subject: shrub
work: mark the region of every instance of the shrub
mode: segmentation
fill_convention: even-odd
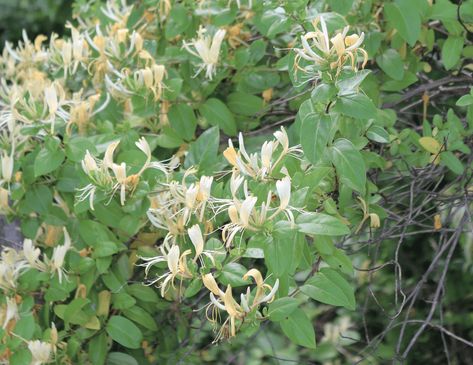
[[[76,2],[74,24],[67,24],[71,37],[43,36],[6,45],[0,60],[1,83],[2,169],[0,207],[8,219],[19,219],[24,240],[20,248],[3,249],[0,274],[3,322],[2,358],[12,364],[72,363],[111,364],[233,362],[246,347],[250,351],[266,327],[281,344],[285,335],[294,345],[287,355],[296,362],[331,359],[339,348],[348,362],[360,361],[360,354],[342,349],[360,339],[356,330],[339,345],[338,336],[353,327],[347,315],[356,309],[352,259],[345,250],[376,236],[376,231],[398,212],[412,218],[412,194],[409,208],[402,206],[404,196],[396,198],[396,182],[409,180],[414,170],[441,174],[454,192],[469,191],[473,96],[465,86],[471,76],[463,58],[471,52],[467,25],[457,14],[457,6],[447,1],[431,2],[269,1],[141,1],[132,5],[112,0],[103,3]],[[454,82],[462,97],[448,96],[448,112],[431,101],[437,96],[421,92]],[[407,101],[423,105],[423,112],[409,126],[393,108]],[[316,350],[315,315],[338,307],[338,318],[324,320],[325,331]],[[436,79],[419,90],[412,87],[430,72]],[[400,204],[394,212],[387,210],[386,194]],[[437,214],[434,229],[441,229],[441,214]],[[428,115],[430,103],[439,112],[436,116]],[[221,343],[232,352],[219,351],[215,344]],[[467,20],[469,1],[461,11]],[[457,224],[468,224],[466,212]],[[399,355],[407,357],[411,344]],[[306,348],[297,354],[295,345]],[[468,198],[461,205],[468,211]]]

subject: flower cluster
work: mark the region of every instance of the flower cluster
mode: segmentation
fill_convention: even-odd
[[[337,75],[349,60],[350,62],[350,68],[356,71],[358,62],[358,55],[361,54],[363,58],[362,67],[363,69],[368,60],[368,55],[366,51],[360,47],[364,40],[364,33],[348,35],[349,27],[347,26],[340,32],[331,37],[329,36],[326,23],[322,15],[313,20],[314,31],[309,32],[301,36],[301,40],[302,48],[295,48],[296,56],[296,67],[300,68],[298,60],[303,59],[312,63],[301,69],[307,73],[312,72],[313,63],[318,67],[324,67],[328,66],[329,69],[336,69]],[[318,26],[320,22],[321,30]]]
[[[281,129],[274,134],[275,139],[264,143],[261,153],[248,154],[245,149],[242,135],[240,135],[240,151],[236,151],[231,142],[224,155],[232,167],[231,175],[228,182],[231,198],[222,198],[212,193],[213,177],[202,176],[197,180],[195,176],[197,170],[193,168],[187,169],[180,181],[171,180],[166,182],[159,183],[158,191],[152,195],[148,217],[152,225],[165,233],[163,241],[159,247],[160,254],[156,256],[142,257],[149,285],[159,285],[162,297],[180,296],[181,289],[176,286],[176,279],[182,284],[186,280],[201,279],[204,285],[210,292],[210,301],[207,311],[207,316],[215,325],[218,321],[216,311],[223,310],[229,317],[224,321],[216,339],[234,336],[236,331],[235,323],[254,311],[263,303],[271,301],[277,293],[278,281],[272,286],[263,282],[261,273],[256,269],[250,269],[243,279],[254,278],[257,288],[253,295],[249,287],[238,304],[233,298],[231,285],[224,291],[220,290],[214,277],[210,272],[218,267],[219,255],[226,255],[224,249],[207,246],[205,236],[220,230],[225,247],[231,249],[238,234],[243,235],[246,230],[253,232],[264,232],[269,222],[284,219],[294,224],[294,212],[301,209],[290,206],[291,192],[291,180],[283,166],[284,158],[289,155],[299,155],[299,147],[290,147],[285,129]],[[259,202],[259,198],[251,193],[248,183],[261,180],[274,181],[274,188],[268,189],[265,201]]]

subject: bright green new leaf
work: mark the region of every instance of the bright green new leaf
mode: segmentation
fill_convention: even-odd
[[[464,44],[464,38],[460,36],[449,36],[442,46],[441,55],[444,66],[448,70],[452,68],[459,62]]]

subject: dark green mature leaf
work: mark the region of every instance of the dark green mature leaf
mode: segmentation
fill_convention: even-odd
[[[123,313],[126,317],[148,329],[154,331],[158,329],[156,322],[152,316],[146,311],[142,308],[137,306],[132,307],[124,310]]]
[[[296,221],[299,231],[306,234],[312,235],[335,236],[345,235],[350,233],[349,228],[339,219],[335,217],[325,214],[321,213],[307,213],[299,216]]]
[[[218,99],[214,98],[209,98],[199,109],[200,112],[211,125],[217,126],[222,129],[224,133],[230,136],[233,136],[237,134],[237,128],[235,120],[233,115],[230,111],[225,104]]]
[[[168,113],[169,120],[172,127],[181,138],[185,140],[192,140],[197,126],[197,120],[195,116],[194,112],[192,108],[186,104],[173,104]]]
[[[339,176],[340,182],[357,191],[364,195],[366,182],[366,167],[362,156],[360,153],[350,141],[346,139],[337,139],[331,148],[332,161],[336,168],[337,174]]]
[[[102,332],[94,337],[89,341],[88,347],[88,351],[89,357],[93,364],[102,365],[105,363],[106,356],[108,351],[108,343],[107,345],[108,340],[106,332]]]
[[[408,42],[413,47],[420,35],[421,27],[421,21],[418,8],[416,1],[406,0],[397,0],[394,2],[385,4],[384,9],[384,13],[386,18],[392,27],[398,31],[402,38]]]
[[[51,150],[47,148],[42,148],[38,154],[35,159],[34,166],[34,173],[36,177],[44,175],[49,173],[57,169],[61,165],[65,158],[65,154],[63,150],[59,148],[55,150]]]
[[[356,306],[353,288],[350,285],[337,271],[327,268],[323,268],[313,277],[307,280],[305,284],[300,288],[302,292],[317,301],[336,306],[342,306],[354,311]]]
[[[274,322],[278,322],[286,318],[294,312],[298,306],[300,302],[296,299],[291,297],[285,297],[276,300],[269,305],[268,314],[270,320]]]
[[[129,320],[121,316],[112,316],[109,320],[106,326],[106,330],[112,339],[123,346],[128,348],[135,349],[140,348],[141,342],[143,337],[141,332],[139,328]]]
[[[110,352],[107,357],[106,361],[106,365],[139,365],[138,361],[131,356],[125,353],[117,352]]]
[[[393,48],[388,49],[382,54],[376,58],[376,60],[381,69],[390,77],[396,80],[402,80],[404,76],[404,64],[398,52]]]
[[[242,265],[238,263],[233,262],[225,265],[222,269],[221,275],[218,278],[219,282],[226,286],[226,285],[230,285],[233,287],[244,286],[249,284],[249,282],[242,279],[243,275],[245,275],[248,270]]]
[[[229,95],[227,99],[227,104],[231,111],[237,114],[248,116],[252,116],[260,112],[263,108],[263,100],[255,95],[248,94],[241,92],[236,92]]]
[[[195,166],[199,165],[199,171],[206,174],[210,174],[214,171],[220,139],[219,129],[216,127],[212,127],[204,132],[197,140],[191,143],[188,154],[185,161],[185,167]]]
[[[309,348],[313,349],[316,347],[315,336],[315,332],[311,320],[307,316],[303,310],[299,309],[295,309],[287,318],[283,319],[280,323],[282,329],[285,335],[292,341],[296,344]]]
[[[322,158],[331,134],[331,130],[333,125],[331,118],[327,115],[323,115],[313,112],[303,115],[301,115],[302,121],[300,132],[300,140],[304,152],[304,156],[312,163],[315,164],[321,160]]]
[[[375,106],[369,97],[363,94],[352,94],[350,95],[344,95],[339,97],[333,109],[335,111],[354,118],[366,119],[373,118],[376,114],[376,108]]]
[[[268,242],[264,250],[265,261],[269,271],[270,271],[279,278],[286,274],[291,273],[297,266],[294,261],[298,255],[296,253],[299,246],[295,244],[297,239],[297,231],[288,225],[289,222],[278,222],[279,224],[273,232],[272,238],[272,242]]]
[[[368,130],[365,135],[371,140],[380,143],[388,143],[389,141],[389,135],[383,127],[376,125],[372,125]]]

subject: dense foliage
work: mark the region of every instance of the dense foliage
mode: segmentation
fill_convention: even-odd
[[[442,308],[462,299],[456,291],[439,306],[448,289],[447,272],[455,256],[453,275],[471,289],[471,257],[473,246],[471,228],[473,101],[471,74],[473,0],[455,4],[448,0],[340,1],[281,1],[237,0],[105,2],[77,0],[72,21],[65,25],[71,36],[42,35],[13,44],[7,42],[0,59],[0,101],[1,155],[0,210],[10,220],[19,220],[24,242],[3,250],[0,265],[1,360],[13,364],[71,363],[75,364],[306,363],[382,363],[387,360],[433,361],[440,356],[464,360],[472,333],[471,301],[452,312]],[[443,337],[431,356],[413,349],[423,341],[437,341],[436,332]],[[451,355],[446,336],[464,349]],[[400,252],[411,265],[406,270]],[[422,241],[410,240],[422,233]],[[395,272],[377,276],[390,268]]]

